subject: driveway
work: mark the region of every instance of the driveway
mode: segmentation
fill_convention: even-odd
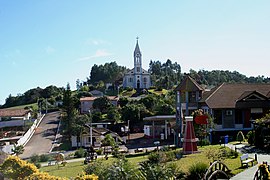
[[[30,157],[34,154],[42,154],[49,153],[50,150],[52,146],[52,143],[54,140],[59,122],[60,112],[54,112],[46,114],[42,121],[36,130],[34,134],[30,140],[26,145],[24,149],[24,153],[20,155],[20,158],[25,159]]]

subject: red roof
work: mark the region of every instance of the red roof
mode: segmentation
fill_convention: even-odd
[[[28,109],[0,109],[0,117],[20,117],[24,116],[28,113],[32,111]]]
[[[93,101],[98,98],[101,98],[99,97],[84,97],[79,99],[81,100],[79,101]],[[106,96],[110,101],[114,101],[115,99],[115,101],[119,100],[119,97],[117,96]]]

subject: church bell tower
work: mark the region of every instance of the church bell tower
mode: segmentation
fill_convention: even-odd
[[[142,55],[139,47],[138,40],[139,39],[137,36],[137,41],[136,46],[134,52],[134,81],[135,79],[134,83],[134,87],[138,88],[136,89],[141,89],[142,87]]]

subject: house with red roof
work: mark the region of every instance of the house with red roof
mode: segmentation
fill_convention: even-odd
[[[101,97],[82,97],[84,98],[80,98],[81,108],[81,112],[82,114],[86,114],[88,113],[90,112],[88,111],[93,109],[93,104],[95,99],[99,98]],[[118,96],[106,96],[112,104],[112,105],[117,106],[119,98]]]

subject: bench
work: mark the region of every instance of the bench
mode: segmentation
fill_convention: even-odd
[[[249,158],[248,155],[249,154],[245,154],[240,157],[242,168],[244,165],[248,167],[248,163],[252,163],[252,167],[253,165],[254,159]]]

